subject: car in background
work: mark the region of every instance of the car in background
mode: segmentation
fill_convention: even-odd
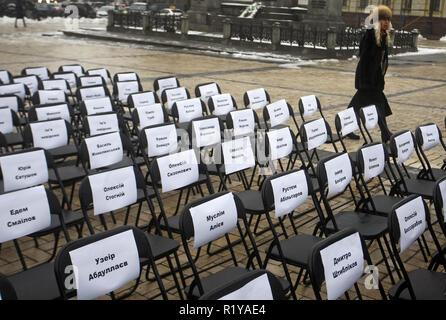
[[[169,16],[181,17],[184,13],[182,10],[178,9],[164,8],[166,9],[162,9],[157,12],[157,15],[162,16]]]
[[[163,9],[171,7],[170,6],[170,5],[162,3],[153,3],[155,4],[150,4],[148,10],[149,11],[153,14],[155,14],[159,12],[159,11]]]
[[[72,2],[68,3],[63,4],[64,12],[64,17],[72,16],[73,12],[65,12],[67,6],[76,6],[78,10],[77,9],[77,13],[79,18],[96,18],[96,12],[92,6],[86,3]]]
[[[0,2],[0,16],[15,17],[16,17],[16,13],[15,8],[16,7],[15,0],[5,0]],[[25,0],[25,17],[29,19],[40,19],[39,12],[36,10],[34,1],[29,0]]]
[[[146,12],[148,11],[148,7],[147,3],[141,2],[135,2],[128,6],[128,12],[132,13],[135,12],[142,12],[140,13]]]
[[[114,10],[114,6],[103,6],[99,8],[96,13],[97,17],[101,18],[102,17],[108,17],[108,11],[113,10]]]
[[[63,17],[64,13],[64,9],[61,4],[57,3],[50,3],[49,5],[53,8],[52,13],[52,17]]]

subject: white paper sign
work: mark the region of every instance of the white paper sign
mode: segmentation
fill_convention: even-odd
[[[92,70],[88,70],[87,74],[91,76],[95,75],[99,75],[100,76],[105,80],[107,84],[111,84],[111,80],[108,74],[106,69],[94,69]]]
[[[349,156],[347,153],[345,153],[326,162],[325,163],[325,167],[327,176],[328,184],[328,196],[343,192],[350,182],[352,177],[352,168]]]
[[[293,143],[289,127],[285,127],[280,129],[267,132],[268,139],[269,143],[270,157],[271,160],[275,160],[283,158],[291,154],[293,147]]]
[[[290,117],[290,115],[288,107],[286,100],[283,99],[266,106],[270,119],[271,127],[274,127],[287,121]]]
[[[4,70],[3,70],[1,71],[0,72],[0,81],[4,84],[9,84],[10,82],[10,80],[8,72]]]
[[[439,184],[439,187],[442,199],[443,208],[444,216],[444,222],[446,223],[446,189],[446,180]]]
[[[148,157],[163,156],[175,152],[178,148],[177,133],[176,128],[174,124],[169,125],[161,126],[153,128],[149,128],[145,130],[147,141]]]
[[[48,80],[49,78],[49,76],[47,68],[43,67],[37,67],[35,68],[29,68],[25,69],[26,76],[27,75],[34,75],[38,76],[41,80]]]
[[[11,109],[16,112],[18,112],[18,100],[16,96],[3,96],[5,97],[0,97],[0,108],[5,107],[7,107]]]
[[[357,281],[361,278],[364,268],[364,257],[359,233],[355,233],[335,243],[334,243],[320,251],[321,258],[324,269],[328,300],[335,300],[347,291]]]
[[[347,109],[342,111],[337,114],[339,118],[341,126],[341,131],[342,137],[344,137],[349,134],[359,129],[359,128],[355,112],[353,108],[349,108]]]
[[[404,163],[407,159],[408,160],[414,151],[414,143],[413,141],[411,132],[408,131],[396,137],[395,138],[395,143],[397,148],[398,154],[398,164]]]
[[[395,212],[398,219],[399,226],[400,230],[400,253],[403,253],[406,249],[410,247],[413,242],[417,239],[424,233],[426,226],[426,222],[425,209],[423,200],[421,196],[419,196],[396,209]]]
[[[14,83],[21,83],[27,86],[29,90],[31,95],[33,95],[38,89],[38,80],[37,76],[27,76],[23,77],[15,78],[13,80]]]
[[[316,96],[314,95],[311,95],[307,96],[301,97],[301,100],[303,107],[304,110],[303,117],[311,116],[318,110],[318,106]]]
[[[66,80],[62,79],[57,79],[55,80],[48,80],[42,81],[43,89],[46,90],[61,90],[66,91],[68,90],[68,86]]]
[[[4,108],[0,108],[0,132],[3,134],[12,133],[14,128],[13,123],[13,121],[11,109],[10,109],[6,107],[2,107]]]
[[[145,92],[141,93],[135,93],[131,95],[131,98],[133,102],[133,104],[135,108],[149,106],[155,104],[156,104],[155,96],[153,92]]]
[[[171,78],[160,79],[158,80],[159,90],[159,96],[160,94],[160,97],[164,90],[178,87],[177,80],[175,77],[169,77]]]
[[[378,115],[377,110],[375,105],[371,105],[373,106],[370,106],[362,108],[364,116],[365,122],[365,127],[369,130],[375,128],[378,123]]]
[[[243,109],[241,110],[237,110],[230,113],[233,123],[233,128],[235,137],[236,136],[252,133],[254,132],[255,128],[255,120],[253,110],[249,109]]]
[[[66,125],[65,120],[62,119],[58,120],[54,120],[42,122],[30,123],[33,139],[33,147],[40,147],[46,149],[51,149],[67,145],[68,143],[68,137]]]
[[[278,218],[284,215],[292,212],[305,203],[308,197],[308,184],[304,170],[299,171],[290,173],[271,180],[272,189],[273,189],[275,209],[275,218]]]
[[[217,300],[231,300],[240,301],[253,300],[258,301],[269,300],[273,300],[273,297],[270,284],[268,278],[267,274],[264,274],[252,280],[245,285],[239,289],[224,296]]]
[[[249,168],[254,167],[255,165],[255,157],[251,145],[250,138],[248,137],[241,138],[225,142],[222,143],[222,150],[224,161],[225,169],[225,173],[229,174]]]
[[[218,238],[234,229],[236,227],[238,218],[236,205],[235,203],[233,194],[229,193],[216,198],[194,207],[190,208],[190,212],[194,228],[194,239],[193,248],[196,249]]]
[[[109,166],[122,161],[123,157],[123,151],[122,142],[120,136],[118,132],[108,134],[87,138],[85,138],[85,143],[86,143],[89,155],[90,168],[93,169]]]
[[[137,74],[133,72],[129,72],[127,73],[118,73],[117,76],[118,82],[133,81],[137,81],[138,79]]]
[[[117,82],[116,84],[118,91],[118,99],[122,101],[127,101],[128,96],[133,93],[139,92],[139,82],[137,81],[126,81],[122,82]]]
[[[178,113],[178,122],[181,123],[188,122],[193,120],[202,116],[203,112],[201,101],[199,98],[195,98],[191,99],[183,100],[176,102]]]
[[[3,178],[4,190],[6,192],[27,188],[48,182],[48,169],[45,154],[43,150],[37,150],[35,151],[27,152],[0,157],[0,164]]]
[[[186,89],[184,87],[180,87],[178,88],[170,89],[166,90],[166,94],[168,107],[168,110],[171,110],[173,103],[179,101],[188,99],[188,97]]]
[[[114,170],[88,176],[92,192],[94,208],[94,216],[123,208],[136,203],[137,199],[137,186],[133,167],[130,166]]]
[[[141,128],[158,124],[163,124],[165,119],[162,104],[158,103],[155,104],[145,106],[137,107],[136,108]]]
[[[161,180],[163,193],[181,188],[190,184],[198,181],[199,175],[198,163],[196,157],[194,150],[188,150],[186,151],[165,156],[157,159]]]
[[[80,77],[84,75],[82,68],[80,65],[66,65],[62,67],[63,72],[73,72],[78,77]]]
[[[65,120],[68,122],[72,121],[71,120],[70,113],[67,104],[59,104],[61,105],[57,105],[46,107],[41,107],[35,108],[36,113],[38,121],[40,121],[56,119],[60,118]]]
[[[265,90],[262,88],[258,88],[260,89],[256,89],[248,91],[247,92],[248,97],[251,108],[252,109],[254,110],[265,107],[268,103],[268,102]]]
[[[112,112],[113,110],[112,104],[110,98],[108,97],[104,97],[102,98],[93,99],[85,100],[83,101],[87,112],[87,115],[91,115],[99,113]]]
[[[384,171],[385,163],[385,158],[384,149],[382,144],[379,144],[368,147],[362,149],[362,154],[364,166],[364,177],[365,181],[373,178],[378,176]]]
[[[194,134],[193,137],[195,140],[193,143],[193,145],[199,148],[217,144],[221,142],[221,131],[218,118],[210,118],[212,119],[199,120],[193,122],[193,130]]]
[[[14,95],[18,97],[23,101],[24,101],[26,93],[24,84],[19,83],[13,83],[15,84],[1,85],[0,86],[0,95]]]
[[[79,88],[80,92],[81,100],[85,100],[102,98],[107,96],[107,95],[104,88],[105,87],[99,86],[95,87]]]
[[[44,104],[61,103],[66,102],[66,96],[64,91],[60,90],[39,90],[38,92],[40,104]]]
[[[104,295],[123,286],[133,280],[137,279],[140,274],[140,267],[139,256],[137,247],[132,230],[128,230],[84,246],[69,252],[72,264],[76,270],[74,273],[77,286],[77,296],[78,300],[91,300]]]
[[[46,192],[44,186],[39,186],[0,195],[0,243],[19,238],[44,229],[50,226],[51,218],[49,205]]]
[[[320,146],[326,142],[328,136],[327,129],[324,118],[320,118],[320,119],[306,123],[304,126],[307,138],[308,150],[312,150]]]
[[[232,98],[232,97],[229,93],[226,93],[217,95],[211,97],[214,107],[214,114],[217,115],[225,115],[227,114],[234,109],[234,104]]]
[[[100,76],[84,76],[79,78],[81,86],[82,87],[87,87],[92,86],[103,85],[103,78]]]
[[[87,116],[88,126],[89,126],[90,136],[94,136],[100,134],[114,132],[119,132],[119,126],[118,119],[116,114],[102,114],[100,115],[95,115]]]
[[[71,89],[75,88],[77,84],[76,83],[76,74],[71,72],[67,72],[69,73],[61,73],[53,74],[53,77],[56,79],[63,79],[67,81]]]
[[[426,151],[431,149],[440,143],[440,141],[438,127],[434,124],[426,126],[421,126],[420,129],[422,134],[423,140],[423,150]]]
[[[215,95],[219,94],[219,90],[216,83],[212,83],[210,84],[204,85],[199,87],[201,98],[205,103],[208,103],[209,98]]]

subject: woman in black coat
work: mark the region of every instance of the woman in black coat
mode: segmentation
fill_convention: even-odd
[[[366,30],[360,44],[360,59],[356,70],[355,81],[355,85],[357,92],[350,102],[349,107],[353,107],[358,114],[362,107],[371,105],[375,105],[379,114],[379,119],[378,123],[381,129],[382,141],[385,142],[390,139],[391,133],[387,126],[386,117],[392,114],[391,110],[386,97],[383,92],[385,84],[384,78],[388,67],[388,48],[390,40],[389,31],[391,27],[390,21],[392,14],[391,10],[387,6],[380,5],[374,10],[378,10],[379,16],[379,22],[374,23],[374,28]]]
[[[17,28],[17,23],[18,19],[22,19],[24,27],[26,27],[25,18],[25,13],[26,7],[25,9],[26,3],[25,5],[25,0],[16,0],[15,5],[16,3],[16,15],[15,24],[15,28]]]

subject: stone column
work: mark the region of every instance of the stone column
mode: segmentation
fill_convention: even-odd
[[[281,39],[280,24],[279,22],[274,22],[272,26],[272,35],[271,40],[272,46],[272,50],[278,50],[280,46]]]
[[[228,44],[231,37],[231,19],[227,18],[226,17],[223,21],[223,44]]]
[[[335,50],[337,37],[337,31],[336,27],[329,27],[327,30],[327,50]]]
[[[189,29],[189,19],[187,15],[185,15],[181,17],[181,34],[183,39],[187,38],[188,33]]]
[[[389,47],[392,48],[394,47],[395,33],[395,29],[391,29],[389,32],[390,36],[390,43]]]
[[[418,29],[413,29],[411,33],[412,33],[412,46],[411,50],[416,51],[418,50],[419,34],[420,34]]]
[[[152,30],[149,29],[149,15],[145,14],[142,14],[142,24],[143,32],[146,33]]]
[[[114,25],[114,12],[113,10],[109,10],[108,13],[107,30],[109,30],[113,29]]]

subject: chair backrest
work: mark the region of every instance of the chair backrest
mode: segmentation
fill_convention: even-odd
[[[77,88],[76,92],[76,96],[78,100],[79,101],[102,98],[109,96],[110,96],[109,89],[103,86],[93,86],[91,87]]]
[[[135,81],[140,82],[140,79],[137,73],[133,72],[119,72],[121,73],[116,73],[113,78],[113,82],[115,83],[118,82]]]
[[[106,69],[102,68],[99,68],[95,69],[91,69],[87,70],[87,75],[92,76],[100,75],[105,81],[107,85],[113,84],[112,83],[111,76],[109,71]]]
[[[174,120],[179,123],[185,123],[201,117],[206,113],[206,106],[204,102],[199,98],[191,98],[193,99],[188,99],[174,102],[171,109]]]
[[[10,84],[12,81],[12,76],[10,72],[6,70],[0,70],[0,81],[4,84]]]
[[[255,301],[264,300],[286,300],[286,296],[284,295],[283,290],[279,281],[273,274],[266,270],[259,269],[261,270],[254,270],[250,271],[236,279],[229,281],[225,284],[218,287],[206,293],[199,298],[199,300],[234,300],[238,301],[257,300]]]
[[[378,124],[379,116],[377,109],[375,105],[372,105],[361,108],[359,111],[359,115],[360,121],[361,126],[360,129],[365,131],[366,132],[369,139],[368,143],[369,142],[373,142],[373,139],[370,133],[370,130],[374,129]]]
[[[346,188],[350,185],[353,171],[351,161],[349,155],[346,153],[341,153],[330,156],[319,161],[317,168],[317,172],[321,195],[325,196],[325,189],[328,194],[323,198],[328,197],[336,194],[344,192]]]
[[[190,94],[186,87],[178,87],[177,88],[167,89],[162,92],[161,97],[162,102],[166,107],[167,105],[167,110],[171,110],[174,103],[178,101],[190,99]]]
[[[359,172],[363,177],[365,181],[367,181],[379,176],[384,172],[388,157],[387,153],[385,152],[385,148],[383,144],[378,142],[368,144],[361,147],[358,151],[358,158],[357,165]]]
[[[121,226],[120,227],[94,235],[73,241],[65,245],[59,252],[55,261],[55,274],[60,291],[65,299],[76,295],[78,300],[90,300],[109,293],[138,278],[141,270],[141,259],[153,258],[150,246],[144,232],[133,226]]]
[[[221,145],[222,150],[221,165],[216,165],[221,168],[224,164],[224,173],[227,175],[238,172],[243,171],[247,169],[255,167],[256,163],[255,153],[252,146],[250,137],[242,137],[223,142]]]
[[[34,147],[39,147],[47,150],[59,147],[68,145],[68,144],[73,132],[71,125],[66,121],[62,119],[57,119],[55,120],[38,121],[36,122],[30,123],[25,126],[23,134],[25,143],[27,145],[31,145]]]
[[[226,117],[226,125],[227,129],[232,130],[234,136],[238,136],[251,135],[255,133],[255,131],[259,124],[259,120],[256,112],[249,108],[247,109],[240,109],[233,111],[229,112]]]
[[[108,96],[104,96],[106,97],[102,97],[94,99],[89,99],[85,100],[80,103],[80,111],[82,116],[92,115],[102,113],[106,113],[115,111],[115,107],[113,102],[111,98]]]
[[[65,92],[71,92],[71,88],[70,85],[67,80],[63,79],[49,79],[47,80],[41,80],[39,83],[39,90],[61,90]]]
[[[21,73],[24,76],[34,75],[38,76],[41,80],[46,80],[50,79],[51,75],[51,74],[48,69],[49,68],[43,67],[27,67],[29,68],[24,68]]]
[[[3,275],[0,274],[0,300],[17,300],[17,295],[15,290],[13,286],[8,279],[8,278]]]
[[[269,104],[263,108],[263,117],[266,124],[268,128],[273,128],[279,125],[282,125],[288,121],[293,115],[293,111],[290,105],[286,102],[285,98],[276,102]]]
[[[166,124],[161,124],[145,127],[140,131],[139,137],[140,147],[145,159],[146,157],[148,162],[149,162],[148,158],[153,158],[175,153],[179,151],[180,147],[178,139],[178,132],[176,126],[172,123],[164,123]],[[189,140],[187,136],[187,141],[183,142],[189,147]]]
[[[35,75],[31,75],[27,76],[18,76],[13,78],[13,82],[16,83],[22,83],[29,89],[29,93],[31,96],[38,90],[39,78]]]
[[[269,95],[267,91],[263,88],[259,88],[257,89],[250,90],[246,92],[245,91],[243,98],[245,106],[246,107],[250,107],[251,109],[256,110],[264,107],[270,103],[271,103],[271,100]]]
[[[212,146],[216,145],[221,143],[222,139],[223,123],[219,117],[215,116],[206,116],[192,120],[189,126],[189,136],[192,137],[192,148],[200,148]]]
[[[18,97],[20,100],[22,104],[23,104],[27,95],[29,95],[29,90],[27,86],[25,84],[21,83],[10,83],[12,84],[0,85],[0,96],[9,96],[13,95]]]
[[[75,74],[77,76],[75,77],[80,77],[84,75],[85,73],[85,71],[83,67],[79,65],[73,64],[69,65],[64,65],[59,67],[58,71],[61,72],[71,72]]]
[[[94,136],[106,133],[116,132],[120,132],[123,127],[125,126],[124,121],[118,113],[114,112],[109,112],[103,113],[98,114],[88,115],[83,118],[83,130],[86,136]]]
[[[130,94],[136,93],[138,92],[142,92],[143,90],[142,86],[140,82],[136,80],[131,80],[133,81],[120,81],[114,82],[113,87],[113,94],[119,101],[126,102]]]
[[[437,217],[437,218],[441,227],[444,235],[446,238],[446,177],[442,177],[444,178],[439,179],[436,183],[434,194],[434,204]]]
[[[328,138],[331,134],[330,129],[327,123],[322,117],[318,119],[314,120],[303,123],[300,128],[300,136],[303,147],[304,146],[305,150],[310,151],[316,149],[322,145],[327,142]]]
[[[180,87],[180,85],[179,81],[176,77],[172,76],[165,76],[167,77],[162,77],[155,79],[153,84],[154,92],[158,92],[158,96],[161,97],[163,93],[166,89],[170,89]]]
[[[210,97],[220,94],[221,94],[221,90],[218,84],[214,82],[208,82],[206,83],[198,84],[195,88],[195,96],[200,98],[204,101],[203,102],[207,104]]]
[[[407,131],[402,131],[395,134],[391,136],[389,144],[390,146],[391,156],[397,164],[404,164],[411,156],[415,150],[415,144],[413,136],[410,131],[406,130]]]
[[[358,280],[362,277],[364,270],[364,259],[370,267],[372,264],[366,245],[360,233],[353,229],[349,228],[340,231],[317,243],[313,248],[308,260],[310,277],[315,295],[318,300],[323,299],[320,293],[324,280],[326,285],[327,295],[327,300],[335,300],[345,293],[354,285],[358,295],[360,295],[357,284]],[[386,300],[386,296],[381,284],[378,279],[378,284],[382,298]]]
[[[228,93],[224,93],[222,94],[214,95],[209,98],[208,101],[208,106],[210,114],[213,114],[218,116],[225,115],[237,108],[237,105],[234,98]]]
[[[68,103],[58,103],[54,104],[47,104],[35,106],[31,107],[28,112],[28,119],[30,122],[39,121],[58,119],[63,119],[67,121],[67,122],[71,122],[74,113],[71,107]]]
[[[15,112],[17,113],[18,112],[23,111],[24,107],[23,102],[17,95],[0,95],[0,107],[7,107],[11,109]]]
[[[87,76],[81,76],[77,78],[77,87],[82,87],[101,86],[107,86],[107,84],[105,80],[102,76],[98,75],[89,75]]]
[[[344,144],[344,139],[346,136],[359,130],[359,126],[356,114],[354,108],[348,108],[341,111],[335,116],[335,124],[336,130],[340,139],[340,141],[344,151],[346,152],[348,151],[345,142]]]
[[[69,85],[70,89],[75,89],[77,85],[77,76],[75,72],[74,72],[68,71],[70,72],[61,72],[53,73],[52,76],[53,79],[63,79],[67,81]]]
[[[442,138],[441,132],[436,124],[430,123],[417,127],[415,131],[415,139],[417,146],[417,154],[423,168],[419,174],[419,177],[426,178],[433,180],[437,180],[434,174],[428,157],[425,152],[434,148],[439,145],[443,146],[443,151],[446,151],[446,146]]]
[[[140,107],[149,106],[160,102],[159,98],[158,97],[155,92],[149,91],[142,91],[144,92],[139,92],[130,94],[128,97],[127,105],[131,108],[136,108]]]
[[[14,131],[14,127],[19,126],[20,122],[16,112],[8,107],[0,107],[0,131],[2,134],[6,134],[13,133]]]
[[[270,161],[278,160],[289,156],[293,151],[293,147],[297,147],[296,143],[296,139],[293,133],[289,127],[284,127],[276,129],[272,129],[266,132],[265,151],[266,149],[267,156]]]
[[[320,102],[318,98],[314,95],[307,95],[309,96],[304,96],[299,99],[299,110],[302,120],[305,121],[305,117],[306,118],[313,116],[317,111],[320,111],[322,118],[323,116],[321,110]]]
[[[164,107],[161,103],[154,103],[154,104],[137,107],[132,111],[132,120],[135,128],[142,128],[159,124],[167,123],[169,120],[167,112]]]
[[[34,105],[49,104],[60,103],[64,103],[68,102],[68,98],[66,92],[62,90],[52,89],[50,90],[40,90],[36,91],[32,97],[33,106]]]

